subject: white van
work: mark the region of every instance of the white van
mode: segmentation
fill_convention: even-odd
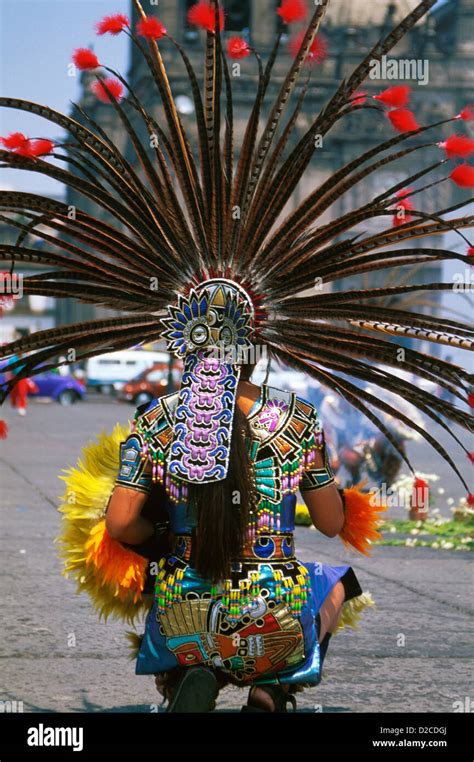
[[[87,386],[109,394],[116,390],[121,389],[123,385],[156,363],[169,361],[169,355],[165,352],[159,352],[135,350],[125,350],[97,356],[89,359],[86,364]]]

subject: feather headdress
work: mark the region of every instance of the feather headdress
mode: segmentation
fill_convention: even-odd
[[[0,106],[38,115],[69,134],[65,144],[29,138],[20,131],[4,138],[0,166],[40,173],[61,182],[101,209],[100,218],[78,208],[72,219],[66,204],[34,193],[0,191],[0,219],[19,230],[17,245],[0,245],[1,262],[40,264],[45,272],[24,278],[24,293],[61,298],[72,297],[126,313],[118,317],[98,319],[41,331],[0,348],[0,359],[22,352],[23,357],[8,367],[20,370],[14,380],[34,374],[74,345],[77,360],[159,338],[164,333],[160,318],[170,318],[169,308],[210,279],[225,279],[238,285],[250,299],[253,317],[253,342],[264,345],[283,362],[332,387],[376,424],[398,450],[398,446],[376,411],[387,413],[418,430],[463,479],[456,464],[432,434],[413,423],[396,407],[348,380],[347,376],[404,397],[459,441],[449,422],[468,428],[471,416],[463,409],[397,376],[397,368],[438,384],[463,404],[468,400],[470,377],[462,368],[411,348],[400,354],[396,337],[473,349],[473,330],[462,322],[383,304],[387,297],[452,289],[452,283],[434,282],[352,290],[340,281],[354,275],[452,259],[470,265],[469,244],[461,230],[473,225],[474,216],[455,215],[468,201],[428,213],[417,208],[416,199],[422,189],[410,187],[434,170],[445,173],[430,185],[445,181],[471,188],[473,168],[466,161],[473,143],[453,139],[440,143],[439,128],[474,115],[471,108],[435,124],[420,125],[408,106],[409,88],[391,88],[374,98],[359,91],[374,61],[380,61],[436,2],[424,0],[378,43],[339,86],[299,139],[295,140],[295,129],[314,69],[307,69],[329,0],[322,0],[304,22],[307,26],[287,74],[275,95],[269,86],[281,39],[280,33],[266,63],[246,40],[233,38],[226,50],[222,43],[223,14],[218,0],[195,5],[188,20],[206,30],[203,91],[189,56],[155,16],[147,17],[138,0],[133,0],[140,20],[135,29],[124,15],[108,17],[97,25],[98,34],[126,34],[144,58],[165,114],[161,123],[148,111],[129,83],[90,52],[75,51],[75,64],[96,78],[96,93],[110,105],[128,137],[140,170],[120,151],[106,131],[81,109],[81,123],[48,107],[16,98],[0,98]],[[316,136],[324,137],[342,119],[363,110],[388,116],[387,128],[397,132],[344,165],[311,191],[289,214],[282,213],[315,154]],[[437,145],[447,154],[329,223],[322,217],[346,192],[380,169]],[[227,56],[246,57],[253,54],[259,74],[256,94],[236,161],[235,152],[232,81]],[[160,46],[166,39],[184,63],[195,110],[198,152],[195,156],[173,97]],[[413,244],[417,240],[454,230],[466,241],[466,254]],[[304,3],[284,2],[278,10],[285,24],[305,18]],[[375,217],[387,223],[379,233],[361,234],[353,228]],[[40,252],[26,247],[28,233],[39,237],[45,244]],[[314,291],[315,279],[333,286],[332,292]],[[159,289],[150,289],[150,279],[158,276]],[[302,75],[306,80],[293,104]]]

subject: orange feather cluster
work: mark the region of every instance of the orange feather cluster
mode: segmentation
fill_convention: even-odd
[[[103,584],[115,586],[117,595],[122,601],[129,591],[134,592],[134,604],[140,597],[144,588],[145,578],[145,573],[148,562],[146,559],[132,551],[125,548],[118,542],[111,538],[106,529],[104,519],[93,528],[85,545],[87,565],[93,565],[100,574]]]
[[[344,525],[339,535],[344,544],[352,546],[364,555],[369,555],[369,546],[374,541],[380,539],[381,535],[377,530],[380,518],[377,514],[387,510],[387,505],[371,505],[372,494],[359,491],[358,485],[344,490],[345,514]]]

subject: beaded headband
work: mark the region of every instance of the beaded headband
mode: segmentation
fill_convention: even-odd
[[[168,307],[169,316],[161,320],[165,328],[163,335],[167,342],[168,351],[185,360],[175,417],[173,435],[167,465],[170,476],[190,482],[208,483],[224,479],[227,474],[237,385],[240,375],[240,367],[251,344],[249,337],[253,329],[254,309],[249,295],[235,282],[222,278],[208,280],[191,290],[187,296],[179,296],[178,305]]]

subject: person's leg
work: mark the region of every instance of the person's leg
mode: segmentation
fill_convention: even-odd
[[[341,614],[342,608],[345,598],[345,591],[343,583],[340,580],[332,589],[326,598],[319,611],[321,625],[319,635],[319,643],[321,643],[327,633],[333,633],[338,623]]]
[[[26,415],[27,401],[27,387],[26,380],[23,380],[18,383],[18,399],[17,404],[18,414],[23,416]]]
[[[319,612],[320,616],[320,622],[319,643],[321,644],[324,639],[329,640],[328,636],[335,630],[340,617],[342,608],[345,598],[345,591],[343,583],[339,581],[333,588],[325,600]],[[249,704],[270,712],[275,712],[275,704],[273,698],[262,686],[255,685],[249,690],[248,702]],[[281,688],[287,692],[289,691],[290,684],[282,684]]]

